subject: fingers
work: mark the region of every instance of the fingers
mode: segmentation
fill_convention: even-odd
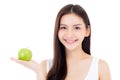
[[[18,62],[18,59],[11,57],[10,59],[16,62]]]
[[[18,63],[22,63],[31,62],[36,63],[36,61],[32,60],[28,61],[20,60],[13,57],[10,58],[10,59]]]
[[[35,69],[35,68],[39,67],[39,64],[35,61],[34,60],[26,61],[21,60],[11,57],[10,59],[15,62],[27,67],[31,69]]]
[[[10,59],[16,62],[17,63],[24,65],[28,62],[25,61],[16,59],[16,58],[11,57]]]
[[[19,60],[15,58],[11,57],[10,59],[18,63],[21,63],[26,61]]]
[[[43,77],[43,74],[42,69],[40,65],[40,64],[33,60],[27,61],[20,60],[16,58],[12,57],[10,59],[15,62],[20,64],[32,70],[38,74],[41,75],[41,78]],[[44,79],[42,79],[42,80],[46,80]],[[40,80],[41,80],[41,79],[40,79]]]

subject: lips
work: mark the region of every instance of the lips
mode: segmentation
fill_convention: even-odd
[[[72,44],[76,42],[77,41],[79,40],[77,39],[74,40],[70,39],[64,39],[67,44]]]

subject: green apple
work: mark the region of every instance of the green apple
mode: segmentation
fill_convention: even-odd
[[[23,48],[19,50],[18,54],[18,58],[19,60],[30,61],[32,57],[32,51],[30,49],[26,48]]]

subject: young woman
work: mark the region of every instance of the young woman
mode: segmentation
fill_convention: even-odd
[[[95,57],[91,56],[90,49],[90,43],[91,27],[89,19],[87,14],[85,10],[79,5],[67,4],[69,5],[64,6],[59,12],[57,16],[55,24],[54,39],[54,58],[51,60],[46,60],[41,62],[43,63],[39,64],[32,60],[29,62],[22,61],[14,58],[12,58],[12,60],[21,64],[35,71],[37,76],[37,79],[40,80],[111,80],[110,72],[109,69],[108,64],[104,61]]]

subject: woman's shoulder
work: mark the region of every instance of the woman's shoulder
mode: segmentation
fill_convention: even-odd
[[[93,56],[90,55],[86,58],[93,61],[96,61],[98,63],[98,67],[103,70],[103,69],[104,69],[109,67],[108,63],[103,59]],[[103,72],[104,72],[105,71],[103,71]]]
[[[96,57],[92,56],[88,57],[93,59],[93,60],[98,66],[99,79],[102,80],[111,80],[110,69],[109,68],[109,64],[103,59]]]
[[[99,68],[104,68],[109,67],[107,62],[103,59],[97,57],[91,56],[89,58],[96,60],[98,63]]]
[[[109,65],[108,64],[105,60],[101,59],[99,59],[99,67],[100,71],[104,72],[104,70],[108,70],[109,69]]]
[[[101,70],[108,69],[109,65],[108,64],[105,60],[101,59],[99,59],[99,67]],[[103,72],[104,72],[104,71],[103,70]]]
[[[102,79],[105,80],[111,80],[110,77],[111,79],[110,75],[110,71],[108,63],[104,60],[103,59],[99,59],[99,76],[100,80]]]

